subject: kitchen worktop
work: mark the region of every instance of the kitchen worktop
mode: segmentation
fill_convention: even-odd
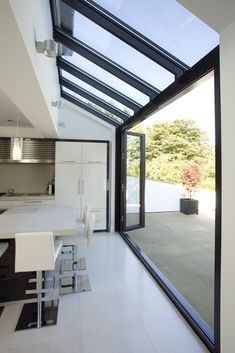
[[[40,193],[17,193],[13,195],[10,195],[7,194],[0,196],[0,201],[19,200],[30,200],[34,199],[41,200],[54,200],[55,196],[56,195],[51,195]]]
[[[76,233],[77,226],[75,217],[73,211],[71,207],[55,206],[56,207],[48,206],[44,206],[40,207],[25,207],[13,208],[8,210],[0,215],[0,239],[9,239],[15,237],[15,233],[20,232],[28,232],[49,231],[53,232],[53,236],[61,236],[72,235]]]

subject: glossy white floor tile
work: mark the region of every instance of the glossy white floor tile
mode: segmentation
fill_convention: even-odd
[[[155,348],[158,353],[195,353],[204,353],[209,352],[198,339],[194,333],[188,325],[182,318],[178,318],[168,320],[146,324],[145,326],[148,332],[152,342]]]
[[[96,352],[109,353],[156,353],[146,331],[142,325],[137,325],[139,326],[128,327],[124,329],[117,329],[106,332],[90,335],[84,335],[83,340],[84,353],[92,353]]]
[[[80,248],[80,257],[86,257],[89,278],[91,283],[92,291],[60,297],[58,320],[57,325],[46,328],[14,332],[23,302],[7,303],[0,320],[0,353],[36,353],[40,352],[55,353],[165,353],[207,353],[206,349],[162,291],[155,283],[142,265],[118,234],[98,233],[93,236],[91,245],[88,249],[84,244]]]
[[[81,296],[81,313],[82,331],[83,333],[96,332],[103,330],[107,330],[112,327],[113,329],[118,328],[136,325],[141,323],[137,311],[134,306],[132,302],[124,290],[108,290],[107,291],[93,292],[87,293],[87,295]]]

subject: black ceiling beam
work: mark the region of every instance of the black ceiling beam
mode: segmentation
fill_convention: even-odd
[[[64,2],[75,10],[123,41],[137,50],[175,75],[176,79],[177,78],[182,75],[185,71],[189,69],[189,66],[188,66],[177,58],[140,33],[129,26],[118,18],[107,11],[92,1],[90,0],[63,0]]]
[[[65,87],[79,95],[88,100],[99,106],[109,112],[115,115],[120,118],[124,121],[127,121],[130,116],[129,116],[119,109],[100,98],[81,87],[80,87],[74,83],[65,78],[60,77],[59,79],[59,83],[64,87]]]
[[[58,67],[69,73],[74,76],[90,85],[91,86],[97,89],[110,97],[126,106],[136,112],[142,107],[140,104],[129,98],[114,89],[110,86],[97,79],[88,73],[84,71],[72,64],[61,58],[57,58],[57,63]]]
[[[61,91],[61,97],[76,105],[81,108],[94,115],[100,119],[116,127],[116,128],[121,125],[120,124],[112,119],[107,117],[107,116],[91,107],[67,93],[62,90]]]
[[[171,99],[175,97],[184,90],[198,80],[204,76],[209,72],[213,70],[213,68],[217,66],[219,62],[219,45],[197,63],[178,79],[169,86],[160,94],[147,104],[141,109],[119,128],[121,131],[124,130],[130,129],[137,124],[146,119],[150,115],[157,111],[161,106]]]
[[[109,72],[123,81],[145,94],[151,98],[155,97],[161,91],[156,88],[141,79],[137,76],[133,74],[116,63],[88,46],[84,43],[72,36],[67,34],[62,30],[58,28],[54,28],[54,39],[80,55],[91,61],[100,67]]]

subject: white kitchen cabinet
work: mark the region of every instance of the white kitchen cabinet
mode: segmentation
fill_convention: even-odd
[[[88,203],[91,207],[92,212],[94,212],[96,218],[95,227],[96,230],[103,230],[107,228],[107,143],[83,142],[65,142],[61,141],[56,143],[56,155],[55,178],[55,203],[58,205],[70,205],[72,206],[77,217],[81,219],[85,205]],[[81,149],[81,157],[80,162],[68,162],[76,159],[69,156],[74,155],[74,150],[78,150],[74,143],[80,145]],[[57,150],[57,145],[60,148]],[[63,158],[59,155],[62,154]]]
[[[106,164],[107,162],[107,144],[105,143],[101,143],[90,142],[86,143],[82,143],[82,163],[101,164],[99,163]]]
[[[82,209],[81,199],[82,187],[82,183],[81,164],[63,164],[61,163],[56,165],[55,170],[55,201],[56,205],[67,205],[71,206],[75,209]]]
[[[106,169],[106,165],[98,164],[99,165],[89,164],[84,164],[82,170],[82,183],[83,207],[88,203],[93,208],[106,209],[106,184],[107,184],[106,180],[107,178],[106,173],[107,173]]]
[[[81,163],[82,161],[82,143],[78,142],[61,141],[57,142],[56,143],[56,163],[69,163],[67,164],[74,163]]]

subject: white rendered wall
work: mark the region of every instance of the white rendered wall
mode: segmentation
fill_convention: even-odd
[[[182,198],[182,192],[177,184],[171,183],[152,181],[154,180],[146,180],[145,189],[145,212],[154,212],[179,211],[180,201],[181,196]]]
[[[0,3],[0,46],[5,53],[1,55],[0,76],[0,87],[5,93],[32,124],[36,128],[46,137],[57,137],[57,120],[58,110],[51,106],[51,100],[57,99],[59,95],[59,89],[56,65],[56,60],[48,58],[43,55],[36,52],[35,41],[51,38],[52,34],[52,27],[51,23],[49,1],[45,0],[2,0]]]
[[[115,203],[115,136],[115,129],[111,124],[107,124],[90,114],[72,104],[68,102],[64,102],[64,108],[59,110],[59,123],[63,123],[66,125],[63,127],[58,127],[58,133],[60,139],[71,139],[94,140],[102,140],[110,142],[110,158],[109,162],[110,168],[110,199],[111,231],[114,231]]]
[[[220,59],[221,71],[221,106],[222,128],[222,252],[221,275],[221,353],[233,353],[235,348],[234,340],[235,332],[234,326],[235,310],[235,226],[234,220],[235,210],[234,206],[235,192],[235,160],[234,156],[235,146],[235,140],[234,136],[235,130],[235,116],[234,93],[235,72],[234,68],[235,60],[235,20],[228,28],[221,33]]]

